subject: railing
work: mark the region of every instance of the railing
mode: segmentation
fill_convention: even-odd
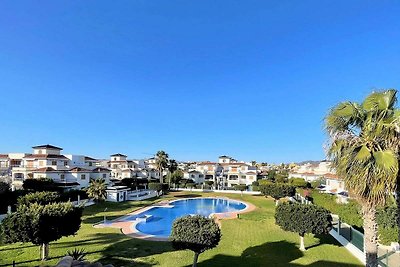
[[[333,227],[330,233],[333,237],[350,251],[356,257],[363,262],[365,262],[364,243],[364,235],[360,232],[350,225],[340,220],[339,215],[332,214],[333,221],[332,222]],[[400,266],[400,253],[392,250],[386,249],[379,245],[378,248],[378,262],[379,266],[384,267],[396,267]],[[292,200],[299,202],[303,204],[310,204],[312,203],[302,196],[300,194],[296,193]]]

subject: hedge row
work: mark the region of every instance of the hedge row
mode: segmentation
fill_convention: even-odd
[[[335,201],[337,197],[329,194],[321,193],[313,191],[312,195],[314,204],[321,206],[327,209],[333,213],[338,215],[344,222],[351,225],[355,228],[363,232],[363,222],[361,206],[354,200],[350,199],[347,204],[340,204]],[[381,208],[377,210],[377,219],[379,235],[379,239],[381,244],[388,245],[392,242],[398,242],[398,235],[397,214],[397,208],[394,206],[388,206],[390,207]]]

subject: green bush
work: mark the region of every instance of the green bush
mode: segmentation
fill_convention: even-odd
[[[40,178],[36,179],[25,179],[22,186],[24,190],[31,191],[60,191],[61,189],[56,185],[52,179],[46,178]]]
[[[27,194],[18,198],[18,205],[29,205],[35,203],[36,203],[40,205],[46,205],[52,203],[60,202],[61,201],[59,192],[48,192],[44,191],[42,192],[36,192]]]
[[[176,219],[173,224],[170,239],[172,243],[173,248],[181,250],[189,249],[195,253],[193,266],[196,266],[199,254],[205,251],[213,248],[217,246],[221,238],[221,232],[219,227],[217,223],[211,218],[206,218],[200,215],[192,216],[189,215]]]
[[[275,216],[276,224],[278,225],[284,230],[294,232],[299,234],[301,238],[301,244],[300,249],[305,251],[303,235],[307,233],[320,234],[328,234],[332,227],[332,218],[330,213],[327,209],[314,205],[306,205],[288,202],[277,205]]]
[[[392,242],[398,242],[398,231],[399,231],[397,223],[397,211],[398,213],[396,206],[390,206],[382,208],[381,208],[377,210],[377,221],[378,225],[379,239],[381,244],[388,245]]]
[[[296,187],[305,188],[307,187],[307,182],[302,178],[292,178],[290,179],[289,180],[289,184],[290,184]]]
[[[324,193],[320,193],[314,190],[312,192],[313,203],[317,205],[325,208],[331,212],[331,213],[336,214],[345,222],[359,229],[363,227],[363,221],[361,207],[355,200],[350,199],[347,204],[341,204],[336,202],[337,196],[332,195]]]
[[[18,198],[28,193],[27,191],[21,190],[16,190],[14,191],[7,191],[0,194],[0,214],[4,214],[7,213],[8,209],[8,206],[11,206],[13,212],[14,210],[15,212],[18,199]]]
[[[286,197],[290,197],[295,195],[296,189],[294,186],[286,184],[276,183],[269,182],[264,184],[260,185],[260,190],[262,194],[266,196],[270,196],[276,200],[278,200],[281,198]]]
[[[240,191],[245,191],[247,188],[247,186],[243,184],[238,184],[240,185],[236,185],[234,186],[235,190]]]
[[[163,190],[163,184],[159,183],[150,183],[149,182],[148,187],[150,190],[161,191]]]
[[[390,245],[391,242],[398,242],[398,227],[388,228],[382,227],[378,227],[379,243],[383,244],[384,245]]]
[[[196,184],[194,183],[189,182],[189,183],[186,184],[186,188],[190,189],[195,188]]]

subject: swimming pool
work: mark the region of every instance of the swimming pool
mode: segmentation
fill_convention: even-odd
[[[124,218],[123,221],[130,221],[134,222],[132,226],[137,234],[150,235],[159,238],[166,238],[170,235],[172,224],[175,219],[186,215],[191,215],[198,214],[207,217],[215,213],[220,213],[235,212],[243,210],[248,206],[241,202],[233,200],[221,198],[194,198],[192,199],[185,199],[172,201],[168,204],[170,205],[153,207],[149,209],[134,215],[130,215]]]

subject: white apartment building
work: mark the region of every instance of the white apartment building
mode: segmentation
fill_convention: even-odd
[[[99,167],[99,162],[93,158],[81,155],[61,155],[62,148],[50,145],[41,145],[39,146],[33,146],[33,154],[17,153],[12,153],[8,154],[10,159],[12,182],[14,186],[18,187],[22,186],[23,181],[27,179],[48,178],[52,179],[58,185],[67,189],[72,189],[84,188],[88,186],[90,179],[104,178],[108,183],[110,178],[110,170],[105,168]]]
[[[149,164],[144,160],[128,160],[126,155],[118,153],[119,154],[114,154],[110,156],[110,160],[107,162],[108,166],[111,170],[111,175],[112,179],[119,180],[126,178],[132,178],[134,177],[152,179],[159,179],[159,175],[158,171],[152,168],[152,164],[156,164],[154,163]]]
[[[191,179],[197,183],[203,183],[206,181],[214,181],[214,188],[225,188],[240,184],[250,185],[257,180],[257,168],[248,164],[241,162],[239,162],[231,157],[223,155],[219,157],[218,162],[201,162],[197,163],[195,169],[184,172],[184,178]]]

